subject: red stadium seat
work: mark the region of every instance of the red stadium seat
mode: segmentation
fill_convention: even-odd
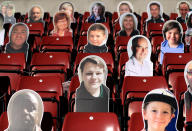
[[[62,131],[76,131],[80,129],[80,130],[87,131],[109,131],[107,130],[114,131],[120,131],[120,128],[117,116],[113,113],[93,113],[75,112],[71,113],[69,112],[65,117],[63,124]],[[75,127],[74,125],[75,122]]]
[[[147,36],[148,38],[154,35],[161,35],[162,34],[162,30],[164,23],[148,23],[147,26]]]
[[[161,44],[164,40],[163,36],[154,36],[154,38],[153,36],[151,40],[152,48],[152,53],[155,54],[156,54],[157,51],[160,50]]]
[[[124,105],[124,101],[125,103],[127,97],[125,96],[131,92],[142,93],[146,93],[154,89],[159,88],[166,88],[167,90],[168,86],[167,83],[164,77],[160,76],[146,77],[140,77],[130,76],[126,76],[124,79],[122,89],[121,95],[122,105]],[[138,85],[140,86],[137,86]]]
[[[186,23],[180,23],[183,29],[183,33],[184,32],[187,30],[187,26]]]
[[[172,72],[183,72],[186,64],[192,59],[192,54],[190,53],[165,53],[163,59],[162,67],[162,71],[163,75],[165,75],[168,79],[169,74]]]
[[[0,127],[0,131],[3,131],[8,128],[9,122],[8,124],[7,112],[3,112],[0,117],[0,124],[1,122]]]
[[[44,32],[44,27],[43,23],[24,23],[28,26],[29,30],[29,33],[33,35],[37,35],[42,36]]]
[[[178,16],[178,14],[176,13],[170,13],[170,20],[176,20],[176,19]]]
[[[60,76],[63,82],[66,80],[68,69],[70,69],[70,55],[69,53],[61,52],[50,52],[46,53],[34,53],[32,59],[31,63],[30,68],[31,71],[33,76],[40,76],[44,75],[47,76],[51,75],[52,76],[56,76],[54,75]]]
[[[60,117],[60,98],[63,94],[62,82],[60,78],[55,76],[41,76],[37,77],[27,76],[23,76],[21,79],[20,86],[19,90],[24,89],[30,89],[36,91],[42,98],[44,105],[44,112],[50,112],[54,119],[55,118],[57,119],[55,120],[54,121],[55,129],[58,128],[59,121]]]
[[[131,116],[128,128],[128,131],[141,131],[144,127],[143,118],[142,117],[142,113],[140,112],[136,112],[138,113],[133,113]]]
[[[23,73],[23,71],[26,67],[26,63],[25,56],[23,53],[15,53],[7,54],[1,53],[0,56],[0,76],[9,76],[11,84],[11,88],[12,90],[16,90],[17,89],[19,85],[20,77]]]
[[[90,15],[90,12],[84,12],[82,21],[84,24]]]
[[[114,28],[113,35],[114,39],[117,35],[117,34],[121,29],[119,22],[119,20],[115,23]]]
[[[72,52],[73,46],[73,41],[72,37],[66,37],[50,36],[44,36],[42,39],[40,49],[40,51],[44,52],[51,51],[59,51]]]
[[[112,24],[117,20],[119,16],[118,17],[118,12],[114,12],[112,16]]]
[[[127,52],[127,48],[128,42],[130,38],[131,37],[121,36],[117,36],[116,40],[115,41],[115,46],[114,50],[117,57],[121,52]]]
[[[124,77],[125,73],[125,65],[128,60],[129,60],[128,53],[126,52],[124,52],[120,54],[120,57],[118,67],[118,77],[122,77],[120,76]]]
[[[83,52],[84,47],[87,43],[87,36],[80,36],[78,41],[77,50],[79,52]]]

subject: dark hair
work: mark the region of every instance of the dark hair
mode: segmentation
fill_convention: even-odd
[[[54,19],[54,23],[55,25],[58,21],[63,19],[66,18],[68,24],[68,28],[70,28],[70,19],[68,15],[64,12],[59,12],[55,14]]]
[[[59,9],[60,10],[62,10],[62,6],[66,4],[70,5],[72,8],[74,12],[74,8],[72,3],[68,2],[64,2],[60,4]]]
[[[131,55],[135,57],[136,55],[136,47],[138,47],[138,42],[140,39],[144,39],[147,40],[143,37],[140,36],[136,37],[132,40],[132,49],[133,55]]]
[[[164,24],[163,30],[163,34],[165,41],[166,39],[166,32],[175,28],[179,31],[180,35],[179,41],[177,42],[181,42],[182,40],[182,28],[180,24],[175,20],[170,20],[172,21],[169,21]]]
[[[192,12],[188,17],[187,22],[187,27],[192,28],[192,24],[191,21],[192,17],[191,19],[192,15]]]
[[[120,6],[124,5],[128,6],[131,13],[132,13],[132,9],[131,9],[129,4],[127,3],[121,3],[119,6],[119,8],[120,10]]]
[[[151,3],[150,6],[151,9],[151,6],[156,5],[160,10],[160,5],[157,3]]]
[[[109,35],[106,33],[108,33],[106,27],[102,24],[98,23],[94,23],[96,24],[91,25],[88,30],[88,35],[89,35],[91,31],[99,30],[103,31],[105,35]]]
[[[179,10],[180,8],[181,3],[182,4],[186,4],[190,10],[189,4],[186,2],[184,1],[179,4]]]
[[[96,5],[97,6],[101,7],[102,12],[101,12],[100,16],[104,16],[105,10],[104,4],[103,6],[101,3],[95,3],[92,5],[91,12],[92,10],[91,14],[95,14],[93,13],[93,9]]]
[[[0,20],[3,24],[4,22],[4,17],[0,12]]]

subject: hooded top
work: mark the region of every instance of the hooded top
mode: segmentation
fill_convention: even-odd
[[[84,85],[84,82],[81,82],[81,84],[79,88],[77,88],[76,93],[75,104],[75,108],[76,112],[108,112],[109,110],[109,97],[110,93],[108,92],[110,92],[108,88],[104,85],[102,84],[100,87],[101,91],[100,89],[100,95],[99,97],[95,97],[90,94],[87,90]]]
[[[13,94],[8,104],[7,112],[9,124],[8,129],[7,127],[6,131],[41,131],[40,127],[41,125],[41,121],[43,116],[44,108],[42,100],[38,93],[35,92],[35,91],[27,89],[25,89],[23,90],[18,91],[14,94]]]
[[[103,53],[108,52],[108,48],[107,48],[106,44],[104,44],[100,46],[96,46],[89,43],[84,47],[84,48],[83,52],[86,53]]]

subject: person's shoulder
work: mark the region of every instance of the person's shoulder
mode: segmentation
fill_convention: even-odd
[[[161,47],[164,47],[168,45],[168,41],[166,40],[165,40],[161,43]]]

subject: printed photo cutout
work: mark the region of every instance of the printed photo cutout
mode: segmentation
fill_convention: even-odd
[[[29,34],[29,30],[27,25],[21,22],[18,23],[17,23],[11,26],[10,30],[9,31],[9,43],[7,43],[5,49],[5,53],[24,53],[27,61],[28,55],[29,44],[27,42]]]
[[[59,11],[62,11],[66,13],[70,19],[71,23],[74,23],[76,21],[74,17],[74,7],[72,3],[70,2],[65,2],[61,3],[59,7]]]
[[[32,90],[26,89],[22,89],[24,90],[20,90],[13,94],[9,101],[7,109],[7,113],[9,125],[6,131],[10,130],[10,131],[14,130],[21,131],[27,130],[31,130],[31,131],[35,129],[39,131],[41,130],[41,123],[44,111],[44,107],[43,102],[39,94]]]
[[[163,8],[160,2],[154,1],[152,1],[148,3],[147,7],[147,11],[148,17],[145,22],[143,28],[144,32],[142,33],[146,34],[147,33],[148,23],[164,23],[165,20],[164,19],[162,15],[163,15]]]
[[[178,108],[177,101],[175,97],[169,90],[161,88],[157,89],[155,89],[149,92],[145,97],[142,104],[142,112],[144,123],[144,129],[141,131],[158,130],[163,130],[161,131],[169,130],[171,129],[169,127],[168,129],[166,128],[170,126],[170,123],[173,128],[171,130],[177,130],[176,128],[177,114]],[[155,120],[157,121],[154,121]]]
[[[151,44],[149,40],[145,36],[141,35],[137,35],[132,37],[131,37],[129,41],[128,42],[127,48],[129,60],[126,62],[125,67],[125,76],[153,76],[153,64],[150,59],[151,57]]]
[[[87,39],[88,43],[84,46],[84,51],[82,52],[87,53],[103,53],[108,52],[108,47],[106,46],[108,38],[108,30],[105,25],[104,25],[100,23],[95,23],[91,25],[88,30],[87,35]]]
[[[140,33],[137,29],[138,22],[136,16],[134,14],[130,13],[124,13],[124,14],[120,16],[119,24],[120,24],[121,29],[118,33],[117,35],[120,36],[126,36],[131,37],[135,35],[139,35]]]
[[[177,4],[176,8],[178,16],[176,20],[180,23],[185,23],[186,16],[188,12],[189,12],[191,8],[191,4],[187,1],[179,1]]]
[[[12,1],[5,1],[1,3],[1,13],[3,14],[4,18],[4,23],[8,23],[15,24],[16,22],[16,20],[14,16],[15,10],[15,6]]]
[[[51,33],[52,36],[58,36],[62,37],[64,36],[68,36],[72,37],[72,30],[70,26],[71,24],[70,19],[66,12],[62,11],[58,12],[54,15],[54,21],[53,19],[54,25],[54,29]]]
[[[75,112],[109,112],[109,103],[110,91],[108,87],[106,85],[107,76],[108,72],[107,66],[104,60],[98,56],[92,55],[90,55],[81,60],[81,61],[78,68],[78,75],[80,82],[80,87],[76,89],[75,106]]]
[[[163,34],[164,40],[161,44],[160,59],[160,64],[164,63],[163,62],[163,58],[165,53],[184,53],[184,44],[182,43],[183,29],[181,25],[178,21],[174,20],[170,20],[168,21],[164,24],[162,32]]]
[[[163,23],[164,21],[162,14],[163,16],[163,8],[160,2],[156,1],[152,1],[148,3],[147,7],[147,11],[148,17],[146,21],[148,22],[155,23]]]
[[[192,61],[190,61],[186,64],[184,72],[184,76],[187,88],[186,92],[185,92],[184,96],[185,110],[186,122],[191,121],[192,121],[192,105],[191,107],[192,101]]]
[[[186,20],[187,30],[185,32],[185,41],[186,45],[190,46],[191,39],[192,33],[192,11],[188,12],[186,16]]]
[[[128,1],[123,1],[119,2],[119,3],[117,7],[118,17],[119,15],[119,17],[125,13],[133,13],[134,11],[132,3],[131,3]]]
[[[91,5],[90,10],[90,16],[88,18],[88,23],[102,23],[106,22],[105,13],[105,7],[103,3],[101,2],[95,2]]]
[[[0,13],[0,53],[2,51],[2,47],[4,44],[5,35],[4,22],[4,18],[3,14]]]
[[[33,5],[30,9],[28,13],[28,18],[27,23],[43,23],[45,26],[45,23],[43,19],[44,14],[44,10],[43,9],[40,5]]]

